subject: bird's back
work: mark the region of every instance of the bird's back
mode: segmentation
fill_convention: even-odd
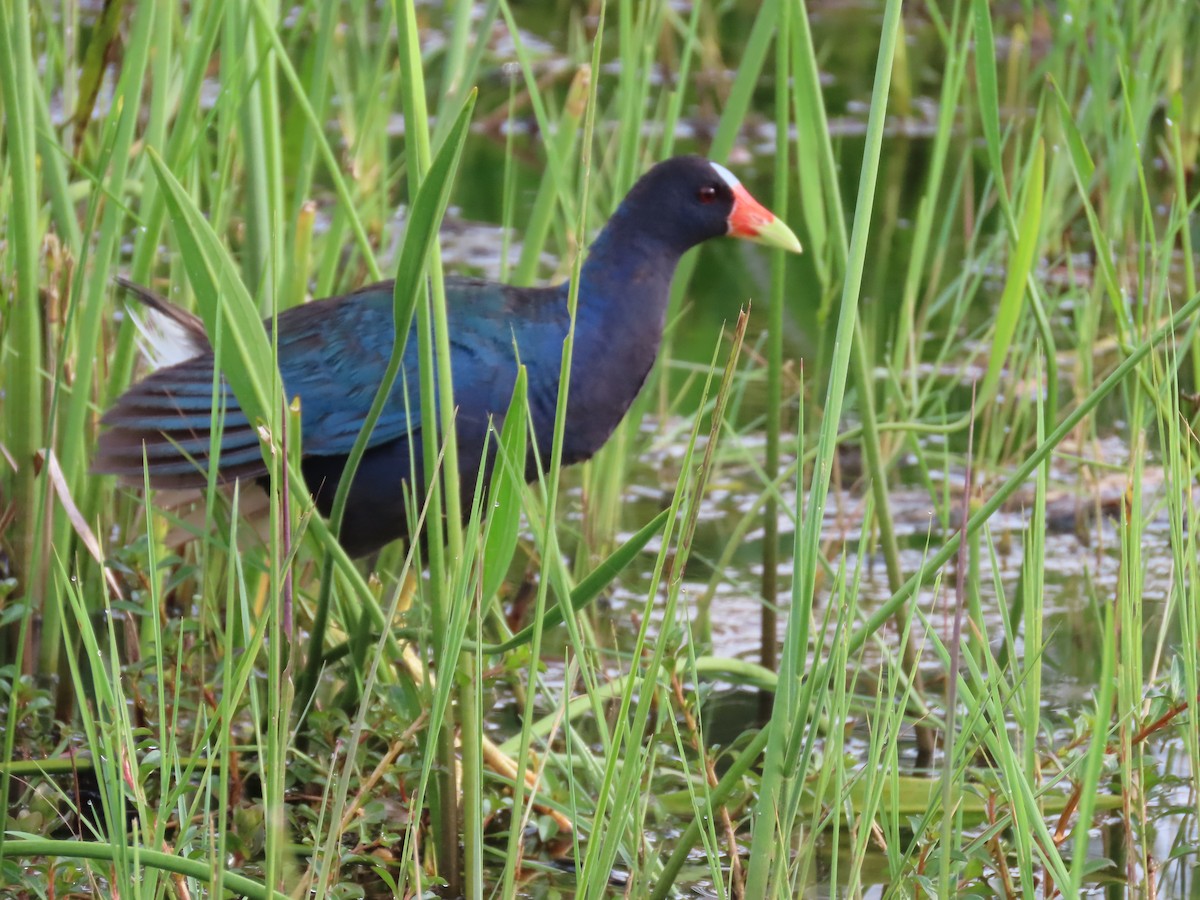
[[[392,351],[394,332],[392,282],[383,282],[343,296],[291,308],[278,316],[278,364],[287,399],[299,398],[304,472],[323,512],[328,512],[340,473],[382,381]],[[490,417],[506,413],[519,361],[527,365],[535,421],[553,417],[562,342],[567,326],[565,303],[560,289],[520,289],[472,279],[448,278],[446,283],[452,375],[454,384],[461,473],[466,484],[475,484]],[[247,421],[224,377],[214,386],[212,351],[158,371],[130,389],[105,416],[95,468],[141,484],[144,447],[150,484],[160,488],[202,488],[207,484],[213,426],[220,425],[217,480],[258,479],[267,475],[254,424]],[[403,482],[423,483],[421,428],[433,419],[422,409],[418,345],[414,328],[406,342],[401,369],[370,439],[349,504],[363,532],[395,535],[406,532],[397,519]]]

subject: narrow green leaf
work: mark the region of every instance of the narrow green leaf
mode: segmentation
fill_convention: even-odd
[[[882,807],[889,816],[910,817],[924,815],[933,805],[941,803],[942,780],[919,776],[900,775],[882,782]],[[966,824],[973,826],[984,824],[989,816],[1004,811],[1008,798],[999,788],[982,783],[958,782],[953,787],[955,812],[964,816]],[[858,779],[846,787],[829,782],[823,785],[820,800],[828,809],[847,808],[858,811],[867,800],[865,779]],[[1038,798],[1041,811],[1044,815],[1056,815],[1074,806],[1070,794],[1046,791]],[[1121,808],[1121,797],[1111,794],[1097,796],[1097,807],[1103,809]],[[810,778],[804,787],[805,794],[814,798],[818,789],[818,779]]]
[[[851,232],[834,345],[836,349],[830,365],[816,458],[805,507],[806,515],[794,538],[792,608],[780,657],[779,685],[768,729],[769,735],[760,791],[755,807],[750,864],[747,871],[746,895],[756,897],[783,895],[778,871],[771,863],[780,833],[789,834],[796,810],[783,800],[794,774],[787,765],[811,712],[805,701],[805,665],[810,637],[808,612],[812,607],[821,552],[823,520],[836,453],[838,427],[849,374],[877,185],[895,47],[900,34],[901,2],[888,0],[884,11],[853,224]],[[677,865],[673,856],[666,870]]]
[[[979,117],[985,140],[988,157],[1002,205],[1008,209],[1008,195],[1003,173],[1001,149],[1000,116],[994,40],[988,0],[974,0],[973,5],[974,18],[976,79],[979,99]]]
[[[568,221],[572,214],[571,200],[560,197],[557,185],[567,179],[560,177],[556,178],[548,168],[539,186],[535,200],[525,224],[520,257],[512,281],[517,284],[532,284],[554,218],[554,214],[560,202]],[[580,67],[573,78],[563,108],[561,121],[553,140],[553,151],[548,147],[549,160],[571,160],[575,154],[582,119],[588,98],[591,80],[590,68]]]
[[[60,840],[36,838],[14,832],[17,837],[4,848],[3,857],[29,858],[86,859],[110,862],[119,860],[122,852],[130,854],[144,870],[156,870],[175,874],[194,879],[203,884],[212,884],[214,877],[214,866],[208,858],[193,859],[174,853],[137,846],[123,847],[117,843],[104,841]],[[272,890],[255,879],[218,868],[225,887],[253,899],[268,898],[275,900],[286,900],[288,894]]]
[[[19,468],[13,481],[0,484],[15,501],[16,520],[10,538],[14,546],[17,565],[22,572],[32,572],[36,538],[38,497],[33,457],[44,441],[43,347],[42,308],[39,296],[39,245],[41,238],[37,223],[39,206],[33,94],[30,73],[35,71],[32,59],[29,10],[26,3],[5,3],[0,10],[0,96],[4,107],[5,199],[6,284],[1,337],[5,338],[0,354],[0,381],[4,387],[2,411],[6,446]],[[8,780],[0,782],[0,799],[7,798]]]
[[[370,410],[348,458],[331,511],[330,519],[336,529],[341,520],[350,484],[400,369],[411,326],[421,280],[425,274],[425,262],[434,243],[447,206],[477,95],[477,91],[471,91],[414,198],[401,249],[394,286],[394,344],[389,363]]]
[[[979,404],[983,406],[990,402],[997,388],[1001,371],[1008,354],[1024,304],[1027,280],[1033,265],[1040,233],[1044,186],[1045,153],[1043,140],[1036,143],[1027,183],[1016,248],[1008,267],[1005,285],[997,311],[989,364],[978,398]]]
[[[493,596],[500,587],[511,563],[518,543],[528,444],[527,427],[527,369],[520,365],[507,414],[502,425],[497,455],[488,499],[487,528],[483,559],[483,596],[485,600]]]
[[[276,377],[272,370],[274,357],[262,320],[238,274],[237,268],[205,217],[153,147],[146,151],[156,173],[181,251],[182,258],[197,298],[200,314],[210,335],[221,332],[227,349],[216,362],[230,384],[241,407],[251,422],[269,421],[271,387]]]
[[[1067,139],[1077,191],[1086,216],[1095,248],[1108,248],[1111,244],[1089,195],[1089,186],[1096,167],[1074,120],[1073,115],[1057,84],[1051,79],[1051,84],[1059,103],[1060,121]],[[1106,293],[1112,306],[1120,337],[1124,341],[1134,326],[1130,309],[1126,306],[1112,254],[1106,250],[1096,254],[1097,269]]]
[[[126,4],[125,0],[105,3],[98,25],[92,29],[79,79],[77,100],[72,118],[75,127],[81,134],[92,116],[105,72],[113,52],[113,45],[120,37],[120,32]]]
[[[344,215],[373,278],[381,279],[371,242],[353,203],[343,172],[342,161],[324,136],[324,122],[312,103],[279,35],[271,13],[261,0],[255,0],[250,7],[263,27],[262,36],[270,42],[275,52],[274,58],[283,76],[293,91],[293,100],[309,125],[317,149],[326,165],[326,171],[340,202],[339,213]]]
[[[1049,82],[1057,102],[1059,113],[1059,119],[1073,163],[1083,185],[1088,186],[1095,171],[1095,165],[1075,121],[1075,113],[1068,103],[1055,80],[1050,77]]]
[[[654,535],[662,529],[672,509],[668,508],[658,514],[602,562],[571,591],[570,604],[573,611],[578,612],[588,604],[603,590],[628,566]],[[527,643],[532,639],[536,623],[524,628],[503,644],[480,648],[485,652],[495,654],[506,652]],[[555,626],[563,621],[563,612],[561,604],[547,609],[541,623],[543,629]]]

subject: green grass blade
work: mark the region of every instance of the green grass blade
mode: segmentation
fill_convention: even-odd
[[[821,552],[821,534],[852,347],[855,339],[858,303],[866,256],[895,46],[900,30],[900,0],[889,0],[886,6],[857,199],[835,345],[838,350],[832,362],[816,461],[805,516],[799,531],[793,578],[793,610],[806,608],[815,589],[815,577]],[[780,834],[790,835],[792,822],[779,820],[782,796],[793,773],[785,771],[784,763],[807,723],[796,714],[808,644],[808,623],[804,615],[793,615],[789,620],[781,661],[779,686],[773,712],[763,778],[755,814],[746,896],[768,897],[781,895],[785,890],[775,879],[775,849]]]
[[[988,0],[973,0],[976,76],[979,101],[979,114],[988,157],[1001,203],[1006,215],[1011,219],[1010,204],[1006,184],[1003,176],[1002,147],[1000,131],[1000,107],[995,54],[995,46]]]
[[[485,543],[483,554],[482,595],[485,602],[496,594],[505,578],[517,547],[520,533],[521,502],[524,491],[528,437],[527,370],[522,364],[519,368],[508,409],[501,428],[493,477],[489,491]]]
[[[428,257],[436,239],[449,199],[462,150],[468,132],[476,94],[470,93],[458,113],[454,124],[415,196],[398,262],[393,291],[394,341],[389,363],[370,409],[348,458],[331,511],[330,520],[335,530],[340,523],[353,476],[368,445],[372,433],[398,375],[409,336]]]
[[[581,611],[618,577],[632,562],[654,536],[662,530],[669,516],[670,510],[666,508],[628,539],[577,585],[570,595],[569,606],[575,612]],[[540,625],[529,625],[502,644],[481,648],[485,652],[495,654],[507,652],[530,642],[536,626],[543,629],[556,626],[564,620],[564,612],[560,605],[547,610],[539,619]]]
[[[34,582],[34,547],[38,505],[34,457],[44,444],[43,349],[39,287],[38,188],[33,90],[35,68],[32,56],[28,3],[21,0],[0,7],[0,95],[4,103],[5,150],[9,161],[9,197],[7,233],[11,270],[15,276],[15,290],[5,309],[5,352],[3,361],[5,444],[18,465],[15,475],[4,473],[16,505],[17,525],[13,532],[17,568],[28,586]]]
[[[993,333],[988,368],[978,394],[979,408],[986,408],[993,398],[998,388],[1005,361],[1008,357],[1024,305],[1027,281],[1032,271],[1040,236],[1045,173],[1045,158],[1044,143],[1039,140],[1035,145],[1022,207],[1016,248],[1008,264],[1005,284],[996,313],[996,324]]]
[[[271,386],[279,379],[274,367],[274,355],[260,316],[233,263],[207,219],[155,150],[147,147],[147,153],[159,182],[186,268],[196,294],[201,316],[210,335],[223,334],[225,343],[234,351],[218,360],[218,366],[229,382],[242,409],[252,423],[272,421]]]

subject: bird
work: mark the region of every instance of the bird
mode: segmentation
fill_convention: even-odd
[[[797,253],[802,247],[789,227],[760,204],[726,167],[700,156],[679,156],[657,163],[638,179],[592,243],[581,269],[561,464],[583,463],[603,446],[635,400],[659,353],[672,279],[683,253],[708,240],[726,235]],[[128,389],[104,415],[93,470],[132,485],[166,489],[203,489],[213,466],[219,483],[269,480],[257,432],[223,377],[214,396],[214,356],[198,319],[143,288],[127,284],[139,298],[183,329],[195,355],[157,370]],[[482,466],[486,486],[496,443],[486,439],[491,422],[498,429],[509,403],[520,363],[526,367],[528,405],[536,453],[528,453],[527,481],[538,478],[538,460],[549,460],[560,379],[562,348],[570,323],[567,282],[545,287],[521,287],[464,277],[446,277],[445,289],[461,485],[475,486]],[[300,398],[302,474],[321,514],[328,517],[344,466],[381,382],[393,346],[393,282],[379,282],[348,293],[290,307],[276,316],[278,366],[287,399]],[[417,340],[410,334],[401,368],[349,489],[339,540],[350,557],[367,556],[395,539],[409,537],[406,488],[422,499],[425,482],[421,430],[438,424],[438,416],[419,405]],[[215,399],[223,413],[218,455],[209,458]],[[474,495],[463,497],[465,516]]]

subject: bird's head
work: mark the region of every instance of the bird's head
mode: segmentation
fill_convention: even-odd
[[[660,162],[639,179],[622,205],[621,213],[636,220],[639,229],[664,241],[681,252],[711,238],[727,235],[798,253],[803,249],[790,228],[752,197],[736,177],[722,165],[697,156],[679,156]]]

